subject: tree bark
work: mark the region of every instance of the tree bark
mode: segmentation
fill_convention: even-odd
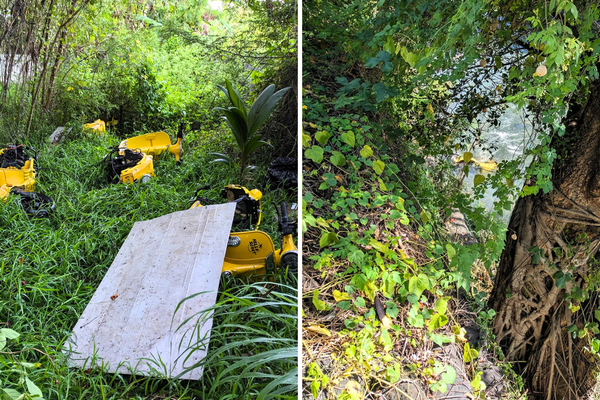
[[[534,399],[577,399],[587,394],[594,385],[598,362],[584,347],[589,348],[590,334],[578,339],[566,330],[575,323],[579,331],[587,322],[594,322],[595,302],[582,295],[588,287],[590,275],[595,271],[593,260],[600,246],[600,79],[591,84],[587,104],[580,109],[572,106],[568,118],[578,116],[563,138],[557,138],[551,143],[565,157],[553,169],[553,190],[549,193],[519,198],[509,222],[506,243],[499,265],[496,281],[489,304],[497,313],[492,327],[497,341],[503,349],[507,360],[515,362],[513,367],[523,373]]]

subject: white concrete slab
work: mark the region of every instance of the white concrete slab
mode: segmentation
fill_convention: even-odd
[[[135,223],[119,252],[76,325],[70,340],[65,346],[72,362],[77,366],[90,368],[92,356],[96,355],[95,365],[107,365],[108,372],[115,372],[174,377],[183,372],[184,366],[190,366],[199,361],[206,355],[212,322],[210,318],[197,330],[194,325],[199,318],[192,318],[178,331],[179,326],[195,314],[215,304],[227,242],[235,208],[234,202],[172,213],[152,220]],[[189,354],[184,354],[187,343],[196,343],[199,337],[204,339],[203,346],[184,361]],[[202,369],[198,368],[180,377],[186,379],[198,380],[202,374]],[[174,317],[175,311],[180,301],[189,296],[200,292],[206,292],[185,302]]]

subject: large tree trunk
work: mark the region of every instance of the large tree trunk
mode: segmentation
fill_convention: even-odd
[[[507,360],[514,361],[514,367],[524,374],[533,397],[541,399],[577,399],[588,393],[595,383],[596,361],[584,347],[589,347],[590,336],[574,339],[566,328],[576,323],[579,331],[588,322],[594,322],[595,300],[580,301],[582,292],[588,288],[588,280],[594,269],[591,260],[597,253],[600,241],[600,80],[591,85],[588,103],[579,111],[571,109],[569,115],[580,115],[564,137],[553,141],[553,147],[566,146],[568,151],[559,151],[567,157],[553,170],[553,192],[520,198],[517,202],[509,223],[505,249],[500,260],[495,286],[489,304],[497,313],[493,326],[497,341],[502,347]],[[563,274],[572,278],[566,283],[560,279]]]

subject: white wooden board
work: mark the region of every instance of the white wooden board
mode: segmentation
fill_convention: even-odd
[[[172,213],[152,220],[135,223],[119,252],[76,325],[69,341],[64,348],[76,366],[90,368],[92,357],[96,355],[95,365],[107,365],[108,372],[115,372],[174,377],[180,374],[186,366],[190,366],[202,359],[206,354],[213,320],[208,319],[199,330],[194,328],[198,318],[193,318],[181,328],[176,330],[186,319],[215,304],[225,252],[235,208],[234,202]],[[205,345],[184,363],[186,343],[196,343],[199,335]],[[202,374],[202,368],[197,368],[180,378],[198,380]],[[207,292],[184,302],[173,319],[177,306],[182,299],[200,292]]]

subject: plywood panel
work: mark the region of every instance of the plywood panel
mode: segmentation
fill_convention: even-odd
[[[74,364],[89,368],[93,354],[97,356],[96,365],[108,364],[108,371],[130,373],[133,368],[136,374],[158,374],[173,377],[183,372],[183,353],[187,343],[195,343],[199,337],[204,339],[205,347],[184,362],[186,366],[192,365],[206,355],[212,320],[208,319],[199,330],[194,328],[197,318],[193,318],[178,330],[179,326],[191,316],[214,305],[216,298],[227,242],[235,208],[235,203],[229,203],[191,209],[170,214],[152,220],[135,223],[132,229],[104,278],[77,323],[65,348]],[[199,379],[203,371],[199,368],[180,377],[186,379]],[[186,297],[200,292],[206,292],[185,302],[174,317],[178,303]]]

